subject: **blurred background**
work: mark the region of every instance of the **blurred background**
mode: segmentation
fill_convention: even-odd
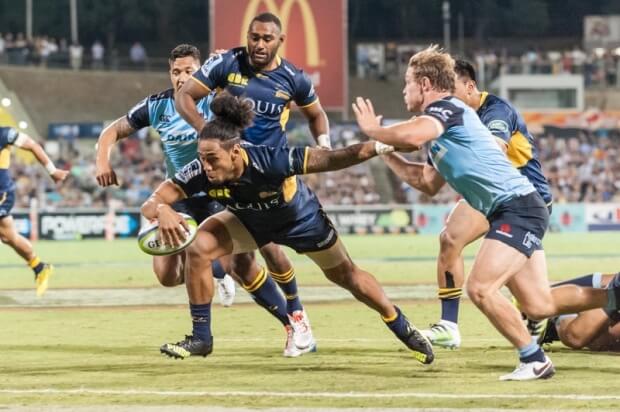
[[[111,238],[135,236],[141,221],[137,208],[165,176],[158,133],[146,128],[120,143],[114,157],[121,187],[103,190],[94,180],[94,144],[105,124],[123,115],[142,98],[170,87],[167,55],[179,42],[196,44],[205,57],[215,48],[230,48],[243,44],[247,17],[268,10],[280,16],[288,37],[282,54],[310,74],[330,117],[332,141],[337,148],[364,139],[351,119],[350,102],[357,96],[372,97],[376,109],[389,122],[409,118],[402,101],[403,76],[410,56],[432,43],[441,45],[455,55],[469,60],[477,67],[479,88],[507,98],[518,107],[536,138],[543,168],[552,185],[555,201],[551,230],[576,232],[620,229],[620,165],[618,158],[620,131],[620,3],[616,0],[505,0],[501,1],[479,0],[349,0],[148,0],[0,0],[0,124],[15,126],[41,141],[58,166],[71,170],[71,179],[57,188],[31,156],[16,149],[12,166],[18,189],[15,217],[20,231],[31,238],[70,239],[107,236]],[[438,232],[457,195],[447,187],[432,200],[401,183],[378,159],[341,172],[306,177],[339,228],[347,233]],[[312,143],[304,118],[293,115],[287,126],[291,145]],[[424,151],[412,156],[424,161]]]

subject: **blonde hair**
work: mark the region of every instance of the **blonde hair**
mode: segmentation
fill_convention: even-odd
[[[410,58],[409,67],[412,68],[414,79],[417,81],[421,81],[423,77],[427,77],[435,90],[442,91],[454,92],[456,74],[454,69],[455,65],[454,59],[446,52],[437,45],[431,45],[426,49],[415,54]]]

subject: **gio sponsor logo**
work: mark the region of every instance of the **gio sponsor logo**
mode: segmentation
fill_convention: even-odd
[[[318,67],[320,63],[319,40],[316,22],[312,9],[310,0],[284,0],[279,8],[276,0],[250,0],[245,10],[243,21],[241,28],[239,44],[245,44],[246,40],[247,30],[253,18],[258,14],[260,5],[264,5],[267,9],[267,11],[279,17],[285,32],[288,25],[293,6],[297,5],[301,13],[305,40],[305,44],[306,64],[311,67]],[[286,41],[280,48],[280,54],[286,56]]]
[[[532,233],[528,231],[525,235],[522,244],[529,249],[530,249],[534,246],[540,246],[541,242],[541,240]]]

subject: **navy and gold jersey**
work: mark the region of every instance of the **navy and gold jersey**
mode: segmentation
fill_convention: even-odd
[[[224,205],[235,214],[253,236],[259,245],[271,242],[286,244],[285,237],[299,238],[308,233],[324,227],[325,215],[315,194],[296,176],[305,172],[307,148],[298,147],[294,148],[258,146],[244,143],[242,146],[245,169],[239,180],[219,185],[210,182],[200,160],[196,159],[176,174],[172,179],[185,193],[188,197],[202,193]],[[328,245],[318,242],[314,245],[301,247],[294,244],[288,245],[300,252],[319,250]],[[330,241],[335,240],[335,231],[331,227],[324,237]]]
[[[127,121],[134,129],[138,130],[144,127],[152,126],[159,134],[165,159],[167,176],[171,177],[181,168],[196,158],[198,134],[195,129],[180,116],[176,110],[174,100],[174,89],[169,89],[160,93],[149,96],[133,107],[127,114]],[[210,95],[197,102],[198,113],[206,119],[210,114],[209,107],[212,95]]]
[[[538,156],[533,137],[529,132],[523,119],[516,109],[508,102],[494,95],[482,92],[481,104],[477,112],[479,117],[492,134],[507,144],[507,156],[511,162],[523,175],[527,177],[548,205],[552,203],[552,196],[548,181],[544,175]]]
[[[17,139],[19,135],[18,131],[10,127],[0,127],[0,193],[11,191],[15,189],[15,184],[12,178],[9,170],[10,164],[11,149],[10,147]]]
[[[246,47],[239,47],[222,54],[215,55],[208,59],[203,65],[193,76],[194,80],[209,90],[224,89],[236,96],[240,96],[251,103],[255,114],[254,124],[245,129],[242,138],[252,144],[278,147],[287,145],[285,129],[289,116],[289,107],[291,102],[295,102],[299,107],[306,107],[317,103],[318,99],[311,81],[305,73],[286,60],[276,57],[279,67],[270,71],[257,71],[250,64]]]

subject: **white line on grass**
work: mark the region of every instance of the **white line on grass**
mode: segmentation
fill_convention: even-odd
[[[26,394],[92,395],[110,395],[131,396],[150,395],[184,397],[203,397],[207,396],[214,397],[265,397],[263,396],[282,398],[298,397],[307,398],[418,398],[469,399],[549,399],[583,401],[593,401],[620,400],[620,395],[589,395],[567,394],[460,394],[415,392],[393,393],[347,392],[286,392],[250,391],[161,391],[136,389],[126,390],[101,390],[85,388],[75,389],[60,389],[49,388],[45,389],[0,389],[0,393],[21,395]]]

